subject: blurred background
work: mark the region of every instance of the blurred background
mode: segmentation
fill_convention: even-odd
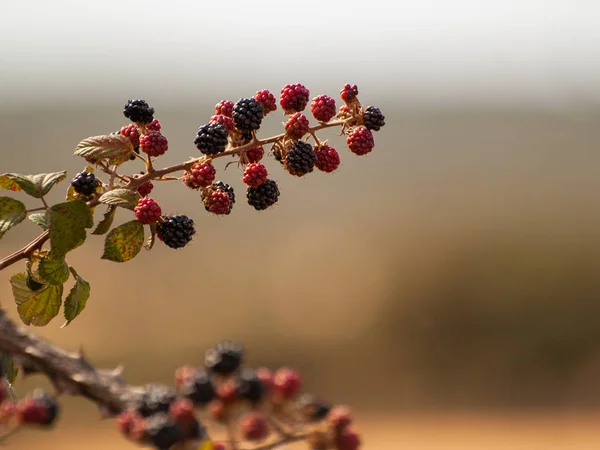
[[[121,109],[128,98],[145,98],[155,109],[171,148],[160,163],[168,166],[198,154],[192,143],[197,127],[208,121],[218,100],[250,96],[262,88],[277,93],[287,83],[303,82],[314,96],[324,93],[337,98],[344,83],[358,84],[362,103],[382,108],[388,124],[375,134],[375,151],[363,157],[352,155],[334,132],[323,133],[341,153],[342,165],[335,174],[313,173],[302,179],[291,177],[271,158],[267,166],[283,192],[276,207],[260,214],[245,204],[239,170],[217,162],[218,177],[236,188],[238,200],[230,217],[206,215],[198,195],[173,182],[159,185],[153,193],[165,212],[189,214],[199,229],[193,244],[178,252],[159,245],[125,265],[101,260],[102,239],[93,235],[68,261],[92,284],[92,295],[83,314],[64,330],[60,316],[45,328],[34,331],[73,351],[82,347],[96,364],[110,368],[123,362],[129,383],[171,382],[176,366],[201,363],[204,350],[225,337],[245,343],[249,365],[292,366],[302,370],[308,390],[354,407],[366,449],[590,449],[600,444],[600,211],[598,207],[600,154],[600,3],[594,0],[445,0],[380,2],[252,2],[132,1],[2,0],[0,4],[0,172],[38,173],[67,169],[70,177],[85,167],[82,160],[70,157],[79,141],[89,136],[107,134],[127,124]],[[56,433],[24,432],[7,442],[12,448],[134,449],[117,435],[112,421],[100,421],[93,405],[82,399],[67,399]],[[21,247],[39,231],[29,223],[9,232],[0,243],[3,256]],[[19,265],[0,273],[0,303],[17,318],[8,281]],[[283,118],[280,109],[266,118],[260,137],[280,133]],[[47,385],[41,376],[16,384],[19,392]],[[49,200],[61,201],[67,182],[56,187]],[[138,163],[129,163],[125,171],[141,171]]]

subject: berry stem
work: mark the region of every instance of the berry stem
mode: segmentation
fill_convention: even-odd
[[[29,209],[25,212],[30,213],[45,210],[47,210],[47,208],[48,207],[44,206],[42,207],[41,207]]]
[[[309,434],[304,433],[300,433],[302,434],[291,435],[267,444],[252,448],[251,450],[272,450],[279,447],[284,446],[288,444],[304,440],[306,440]],[[248,449],[239,449],[242,450],[250,450]]]

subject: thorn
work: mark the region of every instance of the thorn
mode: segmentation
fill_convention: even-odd
[[[110,372],[110,376],[117,382],[122,385],[125,384],[125,380],[123,376],[124,371],[124,367],[123,365],[119,365],[114,369]]]

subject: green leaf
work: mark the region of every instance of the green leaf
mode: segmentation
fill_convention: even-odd
[[[101,258],[116,262],[125,262],[135,257],[142,248],[144,240],[144,231],[143,226],[138,220],[133,220],[113,229],[107,236],[105,241],[104,252]]]
[[[102,235],[108,232],[114,220],[117,210],[116,206],[110,205],[104,215],[104,218],[100,221],[95,229],[91,234],[98,235]]]
[[[63,285],[48,285],[37,291],[32,291],[27,284],[27,274],[23,272],[13,275],[10,280],[15,301],[18,306],[17,310],[22,320],[26,325],[43,326],[47,325],[59,312],[62,301]]]
[[[133,146],[127,137],[119,134],[114,135],[107,135],[91,137],[83,140],[78,144],[74,155],[81,156],[91,163],[95,164],[103,160],[108,160],[109,164],[114,165],[118,165],[128,161],[130,156],[133,152]]]
[[[157,227],[156,223],[152,223],[149,227],[150,227],[150,231],[151,233],[148,239],[144,245],[144,248],[149,251],[153,248],[156,239],[156,235]]]
[[[4,233],[24,220],[26,216],[26,208],[23,203],[9,197],[0,197],[0,240],[4,234]]]
[[[66,253],[81,245],[86,240],[86,233],[85,228],[89,228],[93,226],[93,219],[91,211],[83,201],[79,200],[73,200],[52,206],[49,211],[50,233],[51,250],[49,254],[50,258],[56,260],[60,260],[64,258]]]
[[[18,369],[15,363],[13,358],[9,355],[4,353],[0,353],[0,364],[5,377],[9,384],[12,385],[16,379],[18,373]]]
[[[47,216],[46,212],[40,212],[38,213],[33,213],[28,216],[29,219],[43,229],[46,230],[48,229]]]
[[[85,307],[90,294],[90,284],[78,275],[74,268],[70,268],[71,272],[76,279],[76,283],[71,290],[65,300],[64,305],[64,315],[67,322],[60,328],[63,328],[70,324],[72,320],[80,314]]]
[[[22,190],[18,183],[17,183],[10,177],[5,174],[4,175],[0,175],[0,188],[11,191],[16,192],[22,191]]]
[[[69,267],[64,259],[56,261],[48,258],[45,258],[40,261],[38,269],[38,273],[41,280],[47,284],[56,285],[61,285],[67,281],[69,277]]]
[[[28,194],[36,198],[40,198],[48,193],[54,185],[65,179],[66,175],[66,171],[61,171],[61,172],[37,174],[33,175],[25,175],[10,173],[4,175],[19,185],[20,188]]]
[[[102,195],[99,199],[100,203],[122,207],[128,209],[133,210],[137,204],[139,199],[141,198],[137,192],[129,189],[122,188],[118,188],[107,192]]]

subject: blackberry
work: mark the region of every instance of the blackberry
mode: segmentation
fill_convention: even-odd
[[[140,151],[140,147],[138,146],[136,147],[134,147],[134,152],[139,155]],[[135,160],[137,156],[131,155],[129,159],[131,160]]]
[[[262,380],[258,378],[254,369],[244,369],[241,374],[238,381],[238,391],[241,396],[253,403],[258,403],[263,398],[266,391],[266,387]]]
[[[193,220],[184,215],[176,215],[166,217],[163,222],[158,224],[157,231],[157,235],[168,247],[176,249],[183,247],[189,243],[196,232]]]
[[[364,124],[367,129],[375,131],[379,131],[381,127],[385,126],[385,117],[379,108],[372,106],[368,106],[364,113]]]
[[[92,195],[100,184],[93,173],[85,172],[86,171],[78,173],[71,182],[71,184],[76,192],[83,195],[88,196]]]
[[[213,400],[216,396],[216,390],[209,374],[205,371],[197,371],[194,376],[184,380],[179,389],[179,394],[189,399],[196,405],[202,406],[207,404]]]
[[[205,368],[211,372],[223,375],[228,375],[238,370],[243,360],[244,352],[241,346],[231,341],[222,341],[206,352],[205,357]]]
[[[311,422],[315,422],[320,421],[326,418],[330,411],[332,407],[331,405],[318,399],[310,394],[305,394],[300,398],[299,403],[300,410],[303,415],[307,421]]]
[[[133,122],[151,123],[153,120],[154,108],[150,107],[146,101],[139,99],[130,100],[125,104],[123,112],[126,118],[130,119]]]
[[[144,427],[144,433],[147,440],[158,450],[168,450],[182,439],[182,431],[176,422],[166,413],[158,413],[148,418]]]
[[[154,414],[162,412],[168,412],[170,404],[175,400],[176,396],[174,392],[168,387],[156,384],[148,385],[142,397],[138,406],[136,409],[139,414],[143,417],[148,417]]]
[[[223,152],[227,146],[228,142],[228,133],[225,127],[219,123],[210,123],[200,127],[194,140],[194,143],[198,149],[204,154],[209,155],[214,155]]]
[[[235,195],[233,187],[222,181],[217,181],[212,183],[211,187],[213,190],[217,190],[225,192],[229,195],[229,208],[227,213],[228,215],[231,211],[235,202]],[[205,209],[210,212],[210,205],[205,203]],[[202,195],[203,200],[205,199],[206,195],[204,192]]]
[[[316,155],[312,147],[308,142],[300,141],[295,143],[286,155],[285,162],[286,169],[293,175],[302,176],[313,171],[316,161]]]
[[[58,416],[59,408],[56,399],[47,393],[42,390],[35,390],[32,394],[32,400],[44,410],[45,414],[45,419],[39,424],[46,425],[50,425],[54,423]]]
[[[264,116],[264,109],[260,102],[253,98],[241,98],[234,106],[232,116],[237,128],[243,131],[248,131],[257,130],[260,128],[261,122]]]
[[[269,179],[256,188],[247,187],[247,200],[249,204],[257,210],[264,210],[276,203],[280,194],[280,192],[276,182]]]

